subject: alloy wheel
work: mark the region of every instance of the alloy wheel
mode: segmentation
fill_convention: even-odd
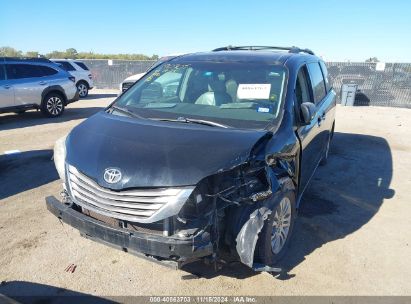
[[[62,112],[63,108],[63,104],[62,100],[59,97],[55,96],[51,96],[47,101],[47,105],[46,103],[47,110],[51,115],[56,116],[60,114]]]
[[[82,83],[80,83],[77,88],[78,88],[80,98],[81,97],[86,97],[88,92],[88,89],[86,85]]]
[[[291,222],[291,208],[292,210],[290,199],[285,196],[280,202],[275,210],[274,214],[274,218],[272,231],[271,238],[271,249],[274,254],[278,254],[284,246],[287,240],[290,228]]]

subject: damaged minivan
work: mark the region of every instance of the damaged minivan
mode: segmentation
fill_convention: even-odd
[[[325,64],[308,49],[248,46],[219,48],[211,52],[188,54],[173,58],[153,68],[105,109],[82,122],[67,135],[55,142],[54,161],[63,185],[61,201],[51,196],[46,198],[47,209],[64,222],[79,230],[83,236],[176,268],[200,259],[216,263],[228,257],[239,261],[257,271],[278,269],[290,241],[300,200],[318,165],[326,162],[334,130],[336,95],[329,82]]]

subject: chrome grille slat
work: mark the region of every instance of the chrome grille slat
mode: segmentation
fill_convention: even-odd
[[[176,214],[188,198],[195,187],[167,188],[151,188],[134,190],[114,191],[100,186],[95,181],[81,173],[73,166],[67,165],[68,187],[72,197],[75,203],[85,208],[109,217],[126,220],[134,222],[149,223],[157,221]]]
[[[91,211],[110,217],[123,220],[133,221],[135,222],[137,218],[141,218],[141,216],[135,217],[137,216],[128,215],[124,215],[119,213],[115,213],[111,211],[104,209],[98,207],[94,205],[80,199],[77,199],[77,203],[81,206],[90,211]],[[145,221],[144,217],[142,221]],[[113,216],[116,215],[115,217]]]
[[[169,196],[149,197],[139,197],[125,196],[121,196],[100,191],[100,190],[87,184],[83,183],[76,178],[75,176],[71,176],[72,187],[77,186],[78,186],[87,190],[94,193],[97,196],[102,199],[107,199],[111,200],[131,202],[142,203],[148,203],[163,204],[167,203]]]
[[[69,172],[73,174],[76,178],[81,180],[86,183],[98,189],[99,191],[107,193],[112,193],[116,195],[123,196],[176,196],[181,189],[172,188],[168,189],[158,189],[150,190],[152,189],[144,190],[127,190],[119,192],[112,191],[101,187],[94,181],[78,171],[75,167],[69,165]]]
[[[97,202],[91,198],[79,193],[75,190],[73,190],[74,195],[82,200],[86,201],[86,202],[102,209],[115,212],[124,213],[131,215],[148,216],[152,215],[155,211],[156,210],[151,210],[147,211],[147,210],[142,211],[124,208],[120,208],[118,207],[105,205],[98,202]]]
[[[135,82],[123,82],[122,87],[122,92],[123,92],[129,89],[134,83]]]
[[[139,203],[131,204],[126,202],[118,201],[114,199],[105,199],[100,197],[96,198],[93,198],[93,192],[87,191],[86,191],[77,185],[73,183],[71,186],[73,191],[75,191],[81,195],[82,195],[86,196],[95,201],[103,205],[111,206],[110,205],[127,208],[132,209],[138,209],[157,210],[163,206],[163,204],[137,204]]]

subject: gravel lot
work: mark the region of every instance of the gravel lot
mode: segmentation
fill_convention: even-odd
[[[229,265],[216,273],[199,263],[177,271],[82,238],[76,230],[62,224],[46,210],[44,198],[49,195],[58,195],[61,188],[51,157],[54,142],[82,121],[112,101],[115,96],[113,92],[93,90],[88,98],[68,106],[63,116],[58,119],[46,119],[38,112],[32,111],[21,115],[0,114],[0,294],[12,296],[18,294],[69,294],[75,292],[100,296],[133,295],[369,295],[411,295],[411,172],[411,109],[365,107],[337,107],[336,131],[328,165],[319,168],[305,195],[295,229],[291,247],[285,262],[287,272],[276,278],[266,273],[255,273],[238,264]],[[7,156],[3,152],[16,149],[22,151],[19,155]],[[77,265],[74,272],[65,271],[72,264]]]

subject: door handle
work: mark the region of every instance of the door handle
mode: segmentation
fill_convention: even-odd
[[[39,82],[40,85],[46,85],[46,82],[44,81]]]
[[[322,120],[325,120],[326,118],[326,113],[324,112],[321,117]]]
[[[6,89],[10,89],[12,87],[9,85],[4,85],[5,90]]]

